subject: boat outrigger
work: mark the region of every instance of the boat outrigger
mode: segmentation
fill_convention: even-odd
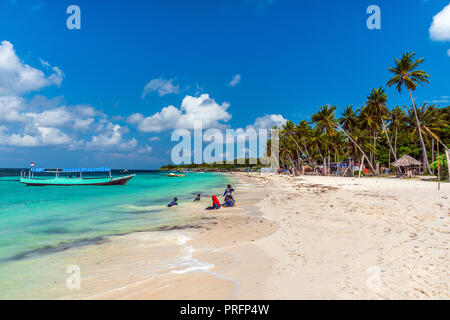
[[[103,167],[99,168],[77,168],[55,169],[35,168],[31,168],[28,172],[24,171],[21,172],[20,182],[29,186],[64,186],[87,185],[103,186],[108,185],[124,185],[136,175],[133,174],[117,177],[113,177],[109,167]],[[101,173],[109,173],[109,176],[105,177],[93,177],[92,174],[98,174]],[[51,177],[37,175],[40,174],[48,174],[48,172],[55,175]],[[86,175],[83,177],[83,173]]]

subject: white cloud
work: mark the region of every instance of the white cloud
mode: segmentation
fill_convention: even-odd
[[[256,118],[254,124],[248,127],[252,127],[256,129],[271,129],[275,126],[279,127],[280,126],[284,125],[287,121],[282,115],[278,114],[273,114],[269,115],[264,115],[266,116]]]
[[[42,113],[35,114],[31,113],[27,115],[30,117],[33,117],[36,124],[43,126],[62,126],[66,124],[72,120],[72,114],[64,107],[43,111]]]
[[[155,136],[156,137],[152,137],[148,139],[150,142],[158,141],[161,139],[159,137]]]
[[[73,124],[73,128],[76,130],[88,130],[94,122],[96,120],[93,118],[89,118],[85,119],[75,119],[75,120]]]
[[[109,122],[105,127],[104,132],[98,135],[93,136],[91,140],[87,143],[86,147],[101,150],[125,150],[134,148],[139,144],[135,138],[128,140],[123,139],[123,134],[128,133],[128,128],[115,124]]]
[[[36,91],[48,86],[55,85],[59,86],[61,83],[64,76],[62,71],[57,66],[50,69],[54,72],[47,77],[41,70],[32,67],[22,62],[17,56],[13,46],[9,41],[2,41],[0,45],[0,96],[9,96],[18,95],[32,91]]]
[[[139,148],[137,152],[140,154],[147,154],[151,152],[152,150],[153,149],[149,146],[144,146],[146,147]]]
[[[49,68],[51,68],[51,67],[50,63],[46,61],[41,58],[39,58],[39,62],[40,62],[42,66]]]
[[[447,54],[450,58],[450,49],[448,49]]]
[[[73,143],[73,140],[68,136],[57,128],[45,127],[35,127],[33,134],[26,133],[20,134],[14,133],[8,134],[7,130],[0,130],[0,144],[4,145],[20,147],[31,147],[46,146],[65,145]]]
[[[39,106],[33,101],[28,104],[23,98],[15,96],[0,96],[0,123],[5,122],[19,122],[38,127],[69,127],[75,129],[79,129],[83,130],[88,129],[90,125],[94,122],[94,117],[101,114],[91,106],[87,105],[69,106],[71,107],[63,106],[54,108],[50,108],[43,111],[33,111]],[[39,99],[43,103],[45,104],[45,100]]]
[[[146,117],[139,113],[133,114],[128,117],[127,122],[138,126],[138,130],[144,132],[159,132],[172,129],[193,129],[195,120],[200,120],[204,129],[224,126],[221,122],[226,122],[232,117],[227,111],[229,103],[225,102],[220,105],[213,99],[209,97],[209,94],[203,94],[197,97],[187,95],[183,100],[179,109],[173,106],[164,107],[161,111]]]
[[[142,96],[143,100],[146,96],[146,95],[152,92],[156,92],[161,96],[178,93],[180,92],[179,85],[174,85],[173,83],[174,79],[168,79],[158,78],[152,80],[146,84],[142,93]]]
[[[450,3],[445,7],[437,14],[433,17],[433,21],[429,29],[431,39],[435,41],[450,41]]]
[[[233,87],[234,87],[238,84],[239,84],[241,79],[241,75],[239,74],[237,74],[233,76],[231,80],[228,84],[228,86]]]
[[[450,96],[441,96],[440,98],[432,100],[429,102],[437,104],[442,103],[450,103]]]
[[[60,85],[63,78],[63,72],[57,67],[52,67],[50,63],[40,59],[41,65],[46,69],[54,71],[48,77],[40,70],[25,64],[18,58],[11,43],[3,41],[0,46],[0,146],[26,147],[59,146],[70,149],[81,149],[90,148],[103,151],[121,151],[136,148],[138,144],[137,139],[125,139],[124,135],[129,133],[129,129],[109,121],[106,115],[89,105],[65,106],[61,97],[50,99],[40,95],[35,95],[29,102],[21,95],[34,91],[50,85]]]
[[[21,116],[21,112],[24,110],[24,106],[25,102],[23,98],[14,96],[3,96],[5,97],[0,96],[0,122],[11,121],[23,121],[27,120]]]

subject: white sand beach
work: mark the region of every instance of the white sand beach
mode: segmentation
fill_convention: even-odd
[[[37,291],[29,290],[25,298],[74,299],[425,299],[450,298],[449,245],[450,184],[444,182],[438,192],[436,183],[385,178],[350,178],[314,176],[293,177],[255,174],[235,174],[235,195],[239,207],[208,211],[203,210],[210,200],[183,208],[195,218],[175,230],[152,232],[142,232],[108,238],[95,244],[71,249],[53,254],[52,264],[41,263],[38,258],[28,263],[42,268],[43,277],[40,286],[48,289]],[[66,286],[66,267],[73,264],[81,266],[82,278],[80,290],[68,290]]]
[[[281,227],[273,234],[257,242],[257,246],[273,259],[264,297],[278,299],[411,299],[450,298],[449,243],[450,237],[448,220],[450,212],[450,185],[446,182],[438,193],[436,183],[402,180],[391,178],[366,178],[362,179],[313,176],[294,178],[274,176],[267,178],[257,178],[274,190],[260,205],[264,217],[278,223]]]

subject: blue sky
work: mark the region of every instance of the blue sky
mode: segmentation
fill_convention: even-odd
[[[337,105],[340,110],[348,104],[360,107],[373,87],[385,86],[390,74],[387,69],[403,52],[414,51],[426,60],[423,67],[431,76],[429,86],[418,89],[415,95],[418,102],[439,102],[443,105],[450,104],[450,42],[448,24],[438,21],[439,34],[431,38],[429,30],[435,16],[450,4],[449,0],[301,1],[276,0],[184,1],[84,1],[0,0],[0,91],[0,167],[25,167],[32,161],[47,167],[111,165],[116,168],[156,168],[170,161],[170,134],[174,128],[190,128],[192,119],[202,114],[207,128],[229,128],[263,127],[288,119],[297,122],[309,118],[323,104]],[[66,9],[73,3],[81,8],[81,30],[69,30],[66,26]],[[368,30],[366,8],[373,3],[381,7],[381,30]],[[409,97],[387,88],[389,106],[409,104]]]

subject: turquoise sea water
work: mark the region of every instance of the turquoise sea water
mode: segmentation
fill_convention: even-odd
[[[225,175],[210,173],[187,173],[185,178],[168,178],[164,172],[136,172],[137,176],[124,186],[74,186],[60,187],[56,186],[36,187],[28,187],[19,183],[19,172],[10,170],[0,170],[0,264],[14,265],[14,261],[27,259],[37,255],[47,254],[74,246],[87,244],[103,236],[129,233],[134,231],[151,230],[163,226],[174,226],[182,216],[180,208],[169,210],[166,206],[174,197],[178,197],[180,204],[192,202],[195,194],[199,193],[209,196],[212,190],[221,190],[228,181]]]

